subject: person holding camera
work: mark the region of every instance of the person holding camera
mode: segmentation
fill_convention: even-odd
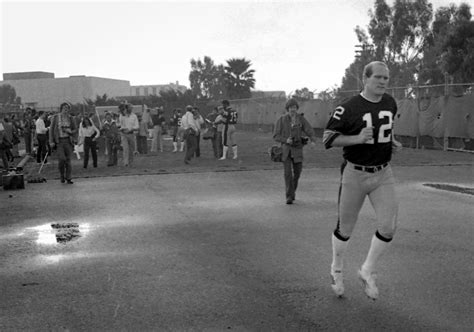
[[[71,158],[73,153],[75,140],[75,135],[77,131],[77,127],[75,121],[69,113],[72,107],[68,102],[63,102],[60,106],[60,110],[58,114],[54,115],[51,121],[49,136],[50,144],[52,149],[57,148],[58,158],[59,162],[58,163],[60,174],[61,183],[73,184],[72,177],[72,169]]]
[[[285,190],[286,196],[286,204],[292,204],[295,199],[295,194],[303,166],[303,148],[307,143],[310,138],[313,146],[316,140],[314,131],[309,122],[305,119],[303,115],[297,113],[299,107],[298,102],[292,98],[287,101],[285,107],[287,112],[276,121],[273,137],[275,141],[281,143],[282,151],[282,160],[284,167]]]

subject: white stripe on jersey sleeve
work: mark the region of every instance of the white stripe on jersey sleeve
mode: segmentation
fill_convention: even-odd
[[[323,143],[326,149],[328,149],[332,147],[332,143],[337,136],[341,135],[341,133],[339,132],[327,129],[325,131],[324,129],[323,139]]]

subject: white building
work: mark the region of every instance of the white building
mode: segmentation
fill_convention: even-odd
[[[25,72],[23,73],[7,73],[3,74],[4,81],[0,81],[0,85],[7,84],[15,88],[17,96],[21,97],[22,103],[27,106],[33,106],[39,108],[57,108],[63,101],[67,101],[73,104],[78,103],[83,103],[85,99],[90,99],[95,100],[97,95],[101,96],[105,94],[110,98],[124,96],[128,96],[130,92],[130,81],[86,76],[73,76],[62,78],[55,78],[54,73],[40,72]]]

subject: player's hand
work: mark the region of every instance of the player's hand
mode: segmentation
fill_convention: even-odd
[[[291,145],[293,142],[293,140],[290,136],[286,141],[286,143]]]
[[[366,127],[362,129],[358,136],[359,140],[361,144],[364,144],[368,142],[373,139],[373,127]]]
[[[392,139],[392,152],[395,153],[399,152],[401,151],[403,147],[401,143],[394,139]]]

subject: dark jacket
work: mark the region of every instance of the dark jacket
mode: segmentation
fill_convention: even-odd
[[[59,119],[60,113],[56,114],[52,117],[51,124],[49,132],[49,139],[51,145],[53,143],[56,144],[59,142],[59,126],[58,128]],[[71,144],[74,145],[76,141],[75,137],[78,129],[76,123],[75,119],[70,115],[67,115],[69,119],[70,123],[70,128],[72,132],[69,137],[70,139]]]
[[[309,122],[300,114],[297,115],[295,125],[291,126],[291,117],[288,113],[280,117],[276,122],[273,137],[275,141],[282,144],[282,161],[284,161],[291,155],[295,162],[303,162],[303,137],[309,137],[314,143],[315,139],[315,133]],[[293,144],[287,144],[287,139],[291,137],[293,140]]]

